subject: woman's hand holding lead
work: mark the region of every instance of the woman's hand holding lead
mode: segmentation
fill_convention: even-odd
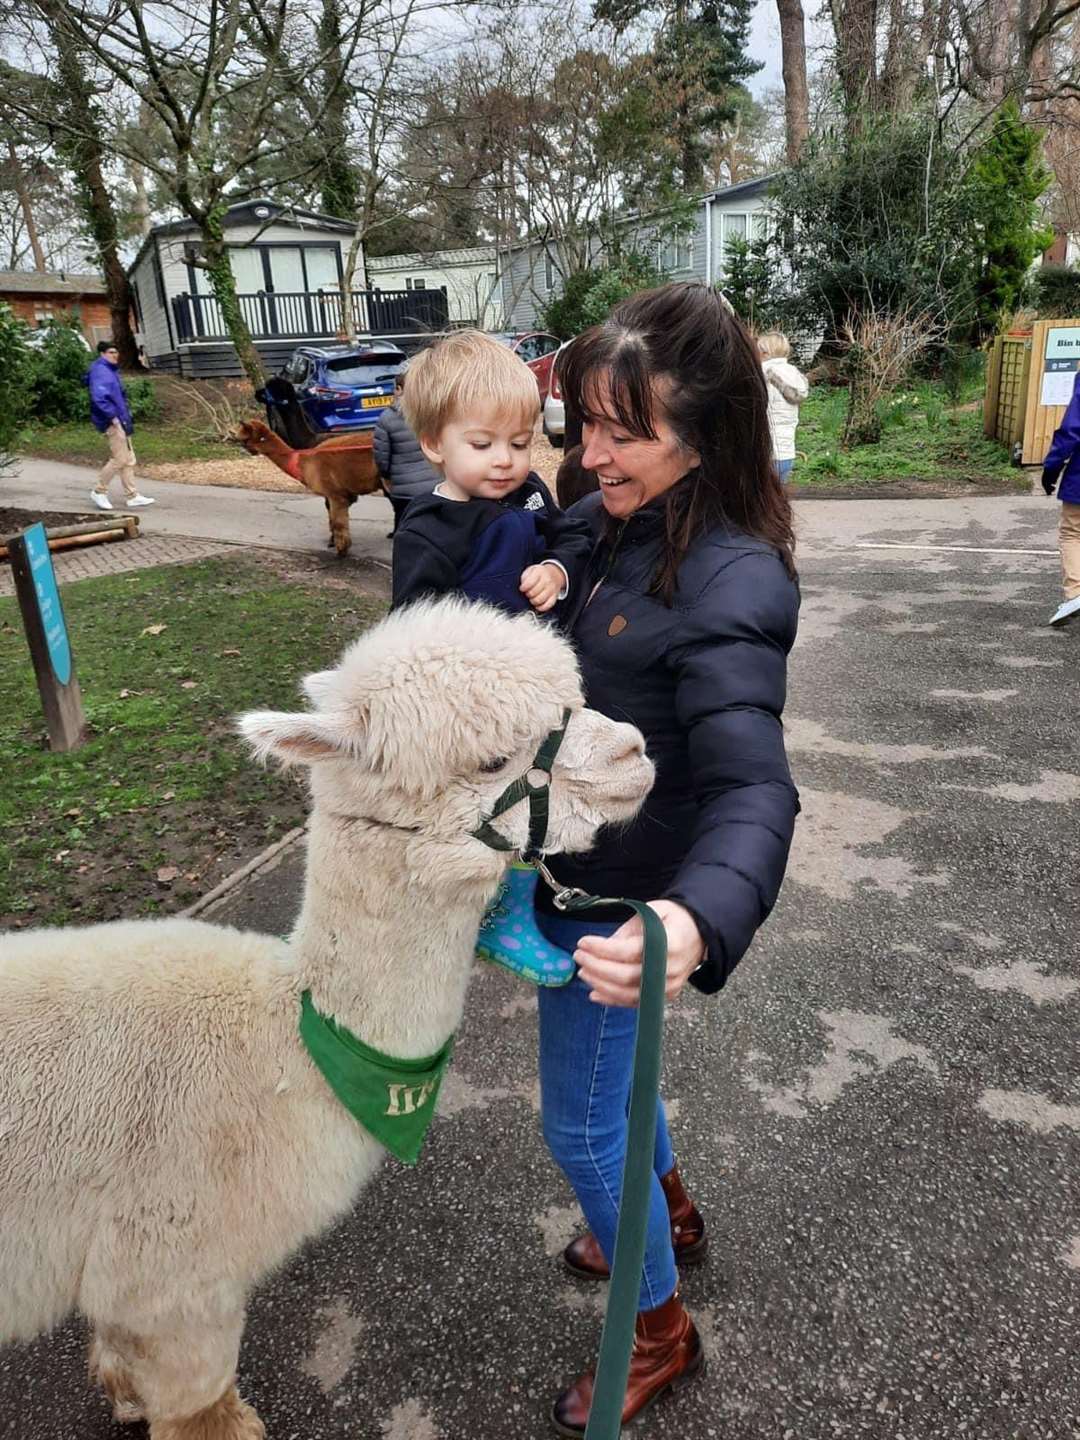
[[[633,1007],[639,1003],[643,953],[643,924],[636,914],[610,936],[583,936],[574,954],[582,980],[590,989],[590,999],[597,1003]],[[693,916],[687,909],[672,900],[648,902],[664,924],[668,942],[666,998],[669,1002],[677,997],[691,974],[698,968],[705,956],[705,945]]]

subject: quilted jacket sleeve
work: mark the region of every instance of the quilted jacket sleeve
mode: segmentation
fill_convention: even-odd
[[[375,426],[373,434],[373,455],[376,466],[381,476],[385,479],[389,477],[391,466],[392,443],[388,419],[391,412],[387,411],[381,415]]]
[[[392,554],[392,599],[391,608],[395,609],[421,598],[435,598],[458,591],[460,587],[460,576],[451,558],[416,527],[405,523],[395,533]]]
[[[781,719],[785,699],[787,656],[795,639],[799,600],[797,587],[773,552],[746,552],[727,561],[692,608],[669,661],[674,675],[678,719],[689,739],[689,760],[700,813],[691,847],[665,897],[684,905],[695,917],[706,944],[706,959],[690,983],[709,994],[721,989],[775,903],[785,870],[799,804],[786,759]]]

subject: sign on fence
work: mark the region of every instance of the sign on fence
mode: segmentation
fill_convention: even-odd
[[[1080,357],[1080,327],[1052,327],[1047,331],[1040,399],[1041,406],[1067,406],[1071,397]]]
[[[51,749],[63,752],[75,748],[84,740],[85,721],[78,683],[75,675],[65,616],[57,585],[44,524],[38,523],[8,541],[13,577],[46,721]]]

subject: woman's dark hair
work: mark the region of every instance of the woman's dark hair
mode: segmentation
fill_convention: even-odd
[[[599,414],[598,383],[607,380],[614,418],[632,434],[655,440],[656,404],[682,443],[700,455],[700,465],[664,495],[666,526],[665,553],[651,589],[672,604],[678,568],[693,541],[725,523],[774,546],[793,575],[794,538],[790,502],[776,471],[767,416],[767,392],[756,344],[716,290],[698,284],[673,283],[632,296],[615,307],[608,319],[577,337],[560,357],[560,382],[564,398],[586,419]]]
[[[565,509],[599,488],[599,479],[595,472],[585,469],[581,463],[584,447],[578,444],[567,452],[557,471],[555,485],[557,499],[560,506]]]

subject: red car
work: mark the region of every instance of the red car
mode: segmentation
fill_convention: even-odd
[[[556,336],[543,332],[514,333],[507,332],[495,334],[493,338],[508,346],[523,359],[536,378],[541,405],[546,401],[550,389],[552,369],[556,352],[562,343]]]

